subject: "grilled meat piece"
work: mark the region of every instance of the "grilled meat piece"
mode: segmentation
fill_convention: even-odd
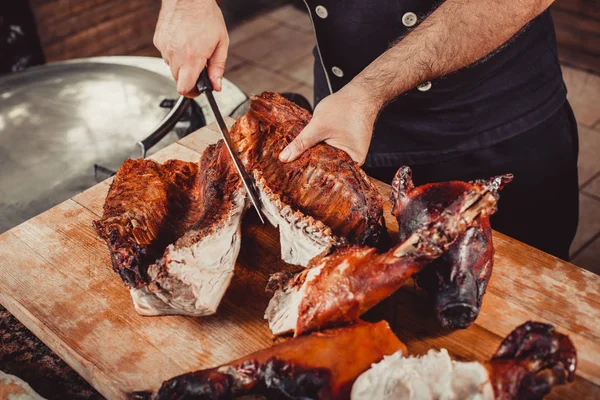
[[[550,392],[553,386],[560,385],[574,380],[577,364],[577,355],[575,347],[567,335],[558,333],[552,325],[536,322],[528,321],[511,332],[503,341],[490,361],[485,364],[489,372],[495,395],[495,399],[500,400],[523,399],[532,400],[541,399]]]
[[[151,160],[135,159],[127,159],[119,169],[113,180],[104,205],[104,213],[102,219],[93,222],[94,229],[109,247],[114,272],[118,273],[128,288],[138,288],[149,283],[147,267],[162,255],[167,245],[175,241],[194,225],[202,211],[198,205],[200,198],[198,187],[199,164],[177,160],[170,160],[161,165]]]
[[[555,332],[551,325],[530,321],[518,327],[506,337],[490,361],[482,362],[460,362],[451,360],[446,350],[437,351],[431,350],[423,357],[405,357],[401,352],[387,357],[360,376],[353,385],[351,400],[432,400],[442,398],[449,400],[530,400],[541,399],[550,392],[553,386],[563,384],[574,380],[576,367],[576,350],[567,336]]]
[[[224,144],[221,140],[205,150],[199,163],[170,160],[162,165],[150,160],[127,160],[117,173],[107,196],[102,219],[94,222],[94,228],[108,244],[114,268],[129,288],[137,311],[144,315],[182,314],[198,316],[214,313],[232,278],[241,240],[241,220],[246,207],[245,192]]]
[[[158,400],[175,399],[230,399],[249,394],[263,395],[268,399],[347,399],[355,379],[374,363],[380,361],[384,356],[399,352],[406,355],[406,347],[399,341],[385,320],[374,324],[363,322],[350,326],[321,332],[291,340],[254,353],[225,365],[215,368],[188,373],[165,381],[157,392],[152,395],[144,392],[136,393],[133,398]]]
[[[221,140],[218,144],[209,146],[204,152],[201,160],[197,184],[199,197],[197,207],[201,210],[201,214],[191,228],[173,244],[167,247],[161,259],[151,266],[148,271],[151,281],[148,287],[151,292],[175,311],[161,310],[159,314],[172,313],[201,316],[214,314],[233,277],[235,264],[241,246],[241,225],[243,214],[247,208],[246,193],[225,145]]]
[[[305,266],[311,258],[327,250],[342,238],[351,243],[387,247],[389,238],[384,224],[382,200],[378,192],[368,177],[346,153],[325,143],[319,144],[307,151],[298,159],[290,163],[283,163],[278,160],[278,155],[285,146],[293,140],[310,120],[310,113],[277,94],[264,92],[261,96],[252,98],[250,109],[246,115],[236,121],[231,130],[232,137],[238,149],[242,161],[255,178],[263,206],[264,213],[272,224],[279,227],[283,261],[290,263]]]
[[[489,217],[478,219],[476,224],[459,236],[447,252],[424,267],[418,276],[417,282],[433,300],[438,320],[444,328],[468,328],[478,316],[482,300],[492,273],[494,249]],[[421,226],[435,220],[442,210],[475,185],[485,185],[493,192],[497,192],[512,180],[512,175],[504,175],[471,183],[460,181],[427,184],[415,188],[412,179],[410,167],[405,166],[399,169],[393,181],[391,197],[393,214],[398,221],[400,241],[405,240]]]
[[[426,264],[443,254],[461,234],[478,222],[479,218],[484,218],[496,211],[497,193],[484,184],[475,184],[430,221],[419,228],[403,242],[385,253],[379,254],[372,248],[364,246],[343,247],[333,250],[331,254],[314,258],[307,269],[292,277],[276,275],[268,288],[275,291],[265,314],[272,332],[276,335],[292,332],[296,335],[356,320],[363,313],[393,293]]]

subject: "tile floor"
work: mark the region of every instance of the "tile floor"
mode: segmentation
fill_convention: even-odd
[[[286,5],[245,22],[230,30],[231,44],[226,76],[241,87],[246,93],[255,94],[264,91],[291,91],[301,93],[312,102],[312,84],[313,62],[312,49],[315,43],[310,20],[307,15],[290,5]],[[580,192],[580,217],[578,231],[571,248],[572,262],[583,267],[600,274],[600,76],[564,66],[562,71],[569,92],[568,97],[578,121],[580,140],[579,172]]]

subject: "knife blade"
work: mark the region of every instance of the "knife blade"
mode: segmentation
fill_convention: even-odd
[[[206,67],[199,76],[196,87],[200,94],[204,93],[207,98],[223,139],[239,175],[251,201],[258,215],[261,222],[265,223],[264,217],[260,208],[261,204],[252,178],[247,172],[245,168],[234,149],[234,144],[231,138],[227,127],[221,114],[213,94],[213,88],[207,73]]]

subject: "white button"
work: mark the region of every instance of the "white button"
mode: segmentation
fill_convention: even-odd
[[[425,92],[430,90],[432,86],[432,84],[430,81],[426,81],[417,86],[417,89],[422,92]]]
[[[333,74],[340,78],[343,77],[344,73],[343,72],[339,67],[335,66],[331,68],[333,69],[332,70]]]
[[[413,27],[417,22],[417,17],[415,13],[411,12],[406,12],[402,17],[402,21],[405,27]]]
[[[318,5],[315,9],[317,16],[323,19],[324,19],[328,17],[328,13],[327,9],[323,6],[322,5]]]

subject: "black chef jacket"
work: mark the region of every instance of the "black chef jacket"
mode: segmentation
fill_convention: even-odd
[[[557,56],[554,28],[550,14],[547,10],[530,23],[505,45],[480,62],[441,78],[426,82],[396,99],[383,110],[377,122],[365,166],[370,167],[392,167],[404,164],[412,165],[442,161],[498,143],[528,130],[543,122],[564,104],[566,93]],[[317,38],[315,73],[315,102],[340,89],[387,49],[390,45],[416,26],[435,8],[436,0],[306,0]]]

